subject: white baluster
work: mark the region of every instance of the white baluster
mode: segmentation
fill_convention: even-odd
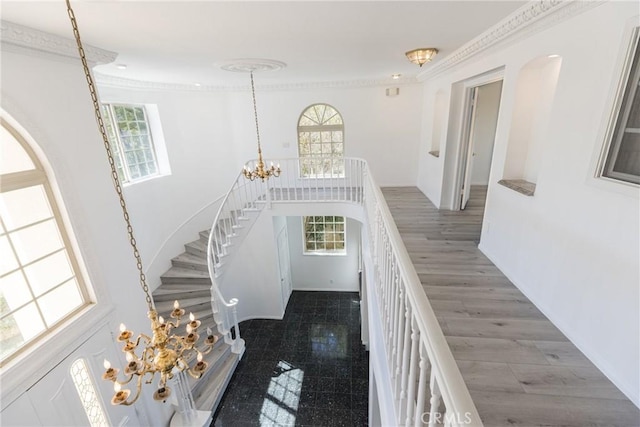
[[[401,376],[402,360],[403,354],[402,354],[405,332],[405,299],[404,288],[400,288],[399,309],[397,315],[397,321],[398,325],[396,335],[395,334],[397,340],[395,360],[395,374],[394,372],[395,383],[394,396],[398,397],[401,393]]]
[[[435,422],[442,417],[439,416],[439,411],[441,396],[439,386],[437,383],[435,375],[435,370],[432,366],[431,372],[430,385],[431,393],[430,404],[430,408],[429,412],[430,414],[429,423],[429,427],[435,427],[437,423]]]
[[[412,319],[411,324],[412,333],[411,334],[411,352],[408,390],[408,394],[406,404],[406,419],[405,423],[408,427],[412,424],[416,403],[415,398],[419,359],[418,358],[418,352],[420,333]]]
[[[411,319],[412,315],[411,311],[412,309],[405,299],[405,320],[404,335],[402,356],[401,383],[401,388],[399,404],[399,421],[402,425],[405,415],[404,410],[405,406],[404,403],[407,397],[407,389],[408,385],[409,369],[411,338]]]
[[[424,419],[426,419],[424,410],[427,397],[426,395],[427,377],[429,366],[429,361],[426,355],[426,349],[421,341],[420,343],[419,354],[420,354],[419,373],[419,379],[417,396],[416,403],[417,401],[414,427],[422,427],[424,424]]]

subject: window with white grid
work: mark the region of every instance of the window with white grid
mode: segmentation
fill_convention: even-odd
[[[0,360],[0,366],[18,354],[25,348],[36,343],[50,331],[91,303],[75,256],[46,173],[35,153],[18,132],[2,119],[0,129]]]
[[[611,123],[613,124],[609,131],[599,173],[600,176],[633,184],[640,184],[640,52],[640,26],[634,30],[626,63],[623,71],[621,87],[625,89],[619,92]]]
[[[78,359],[72,363],[70,370],[70,375],[75,386],[83,407],[87,416],[91,427],[108,427],[109,423],[95,387],[94,382],[86,363],[84,359]]]
[[[102,109],[104,121],[119,177],[122,183],[131,183],[151,177],[159,174],[160,172],[147,112],[143,105],[108,104],[103,104]]]
[[[300,160],[300,177],[313,178],[344,177],[344,126],[342,117],[335,108],[326,104],[314,104],[303,111],[298,122],[298,148]]]
[[[345,231],[346,225],[344,216],[305,216],[303,219],[304,245],[304,253],[309,254],[346,254]]]

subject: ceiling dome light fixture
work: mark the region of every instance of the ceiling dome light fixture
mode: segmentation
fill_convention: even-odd
[[[421,67],[427,62],[431,61],[436,54],[438,53],[438,49],[434,48],[419,48],[406,52],[405,54],[409,60],[409,61],[418,65]]]

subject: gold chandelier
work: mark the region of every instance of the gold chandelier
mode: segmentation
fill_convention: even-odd
[[[183,335],[171,333],[180,326],[185,312],[176,300],[170,316],[174,321],[166,322],[156,311],[147,285],[140,254],[137,247],[133,231],[106,131],[94,82],[86,58],[77,23],[70,1],[66,0],[67,11],[70,19],[93,105],[95,116],[110,165],[113,184],[119,199],[139,275],[139,281],[146,298],[148,309],[148,317],[151,322],[152,335],[140,334],[134,340],[132,331],[126,329],[124,324],[120,324],[120,333],[117,340],[124,343],[123,351],[126,355],[127,365],[124,370],[125,377],[122,381],[118,380],[119,369],[112,367],[108,360],[104,362],[105,371],[101,378],[113,382],[115,394],[111,400],[112,405],[131,405],[140,397],[143,382],[150,385],[158,373],[159,379],[153,398],[158,401],[164,401],[170,396],[171,391],[167,384],[168,380],[172,379],[175,372],[187,371],[193,377],[200,378],[207,368],[207,362],[203,361],[203,356],[211,351],[217,339],[208,327],[202,348],[198,348],[200,321],[191,313]],[[131,399],[131,390],[122,387],[132,382],[135,377],[135,394]],[[196,359],[193,367],[188,366]],[[135,351],[140,350],[139,357]]]
[[[427,62],[431,61],[438,52],[437,48],[419,48],[406,52],[405,54],[409,60],[409,61],[418,65],[421,67]]]
[[[264,182],[267,179],[272,176],[279,177],[281,172],[280,165],[274,166],[273,161],[268,169],[266,168],[263,160],[260,139],[256,101],[253,73],[253,71],[250,72],[252,94],[257,137],[258,151],[258,161],[253,170],[246,165],[244,167],[242,171],[244,176],[252,181],[258,178]]]

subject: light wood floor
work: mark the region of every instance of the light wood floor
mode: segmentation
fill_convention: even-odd
[[[458,212],[439,210],[415,187],[391,187],[382,190],[404,242],[485,426],[640,426],[640,412],[476,247],[479,240],[487,187],[473,187],[467,210]]]

